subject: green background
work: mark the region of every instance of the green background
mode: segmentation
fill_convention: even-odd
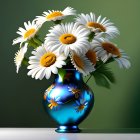
[[[116,85],[111,85],[111,89],[107,89],[100,87],[95,84],[93,80],[89,81],[89,85],[93,90],[95,94],[95,104],[94,108],[88,118],[84,122],[79,125],[83,128],[88,128],[96,130],[101,130],[110,132],[113,130],[119,131],[123,129],[127,131],[132,130],[140,132],[140,82],[140,35],[140,0],[26,0],[22,1],[18,0],[0,0],[1,3],[0,8],[0,13],[1,17],[0,24],[0,71],[0,127],[56,127],[56,123],[51,120],[47,115],[43,109],[42,103],[43,93],[46,88],[52,83],[53,77],[49,80],[34,80],[27,76],[27,71],[25,67],[21,68],[19,74],[16,74],[15,67],[13,61],[14,55],[18,48],[17,46],[12,46],[12,40],[17,37],[16,32],[19,26],[23,27],[23,21],[33,20],[36,15],[41,15],[43,11],[51,9],[56,9],[63,10],[65,7],[70,6],[77,9],[78,13],[85,13],[94,12],[98,15],[106,16],[120,29],[121,34],[118,38],[114,40],[120,48],[124,49],[131,58],[132,67],[128,70],[123,70],[119,69],[116,63],[110,65],[111,69],[114,71],[117,81]],[[45,33],[47,28],[43,27],[42,33]]]

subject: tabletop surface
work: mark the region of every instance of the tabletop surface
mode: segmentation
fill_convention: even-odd
[[[89,130],[89,134],[87,131],[82,133],[56,133],[54,128],[0,128],[0,140],[140,140],[140,134],[136,133],[138,134],[122,133],[91,133]]]

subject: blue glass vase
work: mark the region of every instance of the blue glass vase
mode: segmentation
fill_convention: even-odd
[[[80,132],[80,130],[78,127],[78,126],[88,115],[92,109],[94,104],[94,97],[93,93],[89,87],[84,83],[82,76],[83,75],[74,69],[67,69],[66,68],[65,73],[57,75],[53,84],[45,91],[44,95],[44,99],[43,103],[46,111],[57,123],[58,124],[58,128],[54,131],[61,133],[73,133]]]

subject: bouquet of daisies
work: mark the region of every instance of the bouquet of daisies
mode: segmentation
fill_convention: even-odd
[[[51,11],[43,12],[42,16],[38,16],[31,22],[24,22],[24,28],[20,27],[17,32],[20,36],[13,40],[13,45],[19,44],[20,47],[15,56],[14,60],[16,67],[17,74],[22,64],[27,64],[27,69],[29,69],[28,75],[33,78],[42,80],[43,78],[50,79],[51,74],[55,74],[62,73],[66,68],[70,68],[75,69],[87,77],[87,83],[93,75],[97,84],[102,86],[109,87],[110,85],[109,81],[113,83],[115,80],[113,73],[108,69],[107,64],[116,61],[120,68],[124,68],[128,69],[131,65],[129,61],[129,58],[123,50],[119,48],[113,42],[109,41],[119,35],[119,31],[110,20],[105,17],[103,18],[100,16],[97,17],[94,13],[84,14],[76,14],[76,10],[70,7],[66,7],[63,11]],[[43,41],[39,37],[39,31],[43,24],[47,24],[47,23],[52,21],[53,25],[48,32]],[[67,16],[75,16],[74,20],[70,23],[65,23],[64,20]],[[29,47],[32,47],[33,50],[30,57],[26,56]]]

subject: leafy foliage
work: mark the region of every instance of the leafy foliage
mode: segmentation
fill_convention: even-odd
[[[23,65],[28,66],[29,65],[28,60],[29,62],[28,58],[24,57],[24,60],[23,58],[22,64],[25,64]]]
[[[116,82],[115,77],[112,71],[110,71],[110,70],[106,65],[105,63],[104,65],[102,65],[98,67],[97,67],[96,71],[91,73],[91,74],[94,78],[97,85],[102,86],[108,88],[110,88],[110,83],[115,83]]]
[[[61,70],[60,68],[58,72],[61,77],[62,81],[63,80],[66,73],[66,70],[61,68]]]
[[[91,34],[90,33],[88,41],[91,42],[93,39],[95,35],[94,31],[93,33],[92,31]]]

